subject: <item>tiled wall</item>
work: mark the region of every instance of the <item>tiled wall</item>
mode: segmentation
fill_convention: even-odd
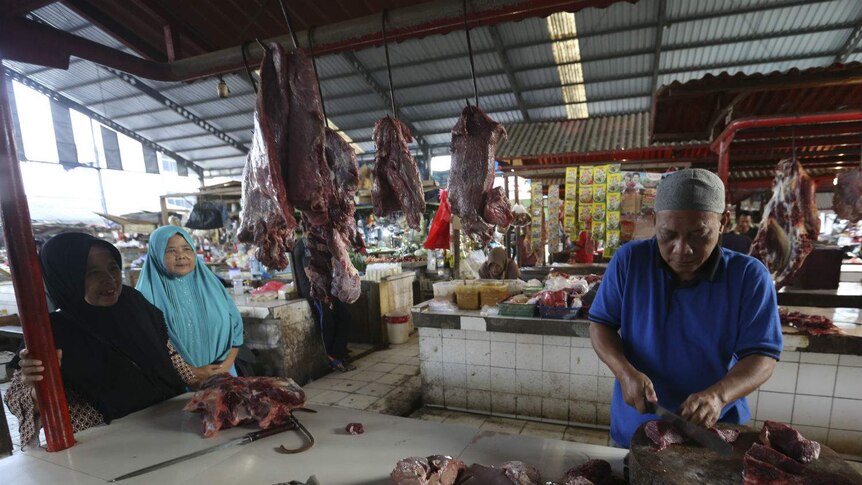
[[[485,412],[497,415],[539,418],[550,422],[575,423],[605,426],[609,424],[609,404],[614,379],[607,367],[599,361],[590,344],[589,339],[551,336],[523,335],[493,332],[420,328],[420,360],[423,383],[423,396],[426,403],[444,406],[448,408]]]
[[[597,357],[588,338],[527,335],[465,330],[444,330],[419,327],[420,359],[424,403],[497,415],[537,418],[551,422],[607,426],[610,420],[609,409],[614,380],[610,371]],[[748,398],[756,427],[768,419],[790,423],[806,436],[826,444],[840,453],[862,456],[862,356],[797,352],[785,352],[772,378]]]
[[[825,443],[838,452],[862,457],[862,356],[797,352],[784,352],[771,379],[749,397],[749,403],[757,426],[767,419],[790,423],[806,437]]]

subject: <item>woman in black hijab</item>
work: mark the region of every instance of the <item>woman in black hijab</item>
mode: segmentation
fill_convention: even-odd
[[[120,253],[113,245],[86,234],[66,233],[54,237],[45,244],[40,254],[45,283],[49,294],[58,310],[50,314],[55,341],[61,361],[61,370],[74,432],[119,418],[180,394],[194,379],[190,369],[169,343],[163,315],[136,290],[122,284],[122,262]],[[39,426],[33,383],[42,379],[43,368],[40,361],[29,358],[26,349],[20,352],[19,370],[14,373],[11,386],[5,398],[10,410],[18,417],[22,443],[28,444],[38,433]]]

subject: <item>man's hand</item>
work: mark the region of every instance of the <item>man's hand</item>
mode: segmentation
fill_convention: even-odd
[[[708,389],[689,396],[680,408],[679,413],[681,417],[697,425],[709,428],[715,426],[725,405],[716,391]]]
[[[632,370],[621,375],[620,382],[624,400],[627,404],[635,408],[642,414],[646,413],[646,402],[657,402],[657,397],[652,383],[648,376],[636,370]]]

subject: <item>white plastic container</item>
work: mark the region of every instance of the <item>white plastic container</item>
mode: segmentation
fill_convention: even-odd
[[[386,322],[387,326],[388,339],[390,344],[401,344],[406,343],[409,339],[411,328],[410,316],[409,313],[395,313],[393,314],[384,316],[384,321]]]
[[[441,282],[437,282],[432,285],[433,287],[434,298],[437,299],[454,301],[455,295],[455,288],[459,282],[457,281],[443,281]]]

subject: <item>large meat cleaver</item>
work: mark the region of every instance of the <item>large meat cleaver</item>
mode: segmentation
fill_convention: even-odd
[[[729,456],[733,454],[733,447],[718,436],[718,434],[690,422],[660,406],[656,403],[646,402],[648,413],[657,415],[663,419],[669,421],[687,437],[695,441],[705,447],[723,456]]]

